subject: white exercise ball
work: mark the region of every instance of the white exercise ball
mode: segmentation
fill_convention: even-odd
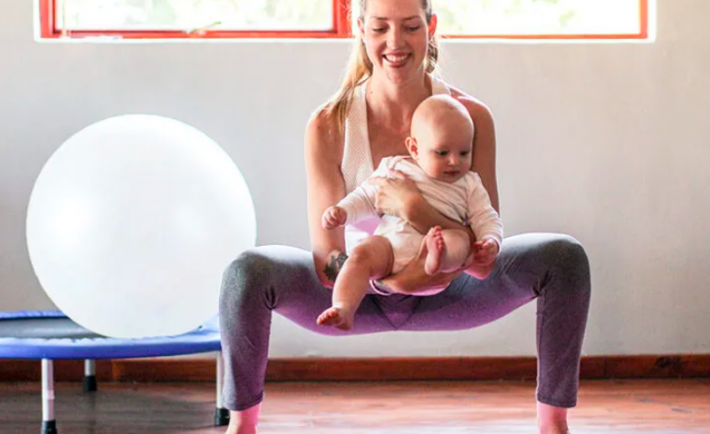
[[[217,313],[221,278],[226,267],[240,252],[256,244],[256,222],[252,198],[240,171],[224,150],[204,133],[179,121],[154,115],[125,115],[104,120],[89,126],[71,137],[48,160],[37,178],[28,205],[26,234],[30,260],[41,285],[55,305],[78,324],[101,335],[122,338],[136,338],[179,335],[195,329]]]

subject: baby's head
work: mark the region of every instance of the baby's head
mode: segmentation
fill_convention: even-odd
[[[466,174],[471,168],[474,127],[468,111],[459,101],[448,95],[435,95],[428,98],[420,104],[413,115],[411,127],[411,135],[406,141],[407,148],[410,154],[422,169],[429,177],[446,182],[454,182]]]

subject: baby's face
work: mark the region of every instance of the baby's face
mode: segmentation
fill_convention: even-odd
[[[423,128],[417,128],[417,153],[413,157],[425,173],[430,177],[444,182],[453,183],[462,177],[471,169],[472,155],[472,136],[467,130],[455,125],[451,125],[447,122],[436,123],[427,121]]]

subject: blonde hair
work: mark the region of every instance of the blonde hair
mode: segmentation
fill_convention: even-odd
[[[335,121],[339,132],[343,132],[345,121],[353,99],[355,88],[372,76],[373,66],[367,55],[364,43],[361,37],[357,37],[340,88],[324,107],[322,111],[327,117]],[[426,73],[435,73],[438,69],[439,47],[437,38],[433,37],[429,40],[425,67]],[[425,12],[427,24],[431,22],[433,14],[431,0],[420,0],[422,8]],[[367,0],[358,0],[360,3],[359,18],[363,20],[366,9]]]

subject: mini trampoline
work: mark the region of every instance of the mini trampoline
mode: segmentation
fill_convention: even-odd
[[[23,311],[19,312],[0,312],[0,359],[41,359],[42,379],[42,434],[57,434],[54,410],[54,379],[53,360],[64,359],[85,359],[84,390],[88,392],[96,391],[97,387],[96,382],[94,360],[170,356],[218,351],[217,362],[215,426],[226,426],[229,421],[229,411],[222,407],[221,399],[222,379],[222,364],[220,334],[217,316],[191,332],[179,336],[135,339],[122,339],[110,338],[95,334],[75,323],[60,311]]]

